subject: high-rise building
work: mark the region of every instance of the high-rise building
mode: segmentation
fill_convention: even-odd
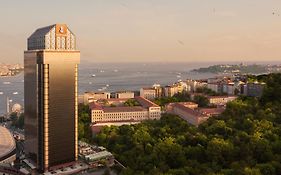
[[[46,171],[54,167],[76,161],[78,157],[78,132],[77,128],[78,122],[77,80],[78,70],[77,68],[80,61],[80,52],[76,48],[76,37],[65,24],[56,24],[38,29],[28,38],[28,49],[24,53],[24,64],[25,68],[24,72],[25,100],[25,153],[27,158],[32,161],[39,171]]]

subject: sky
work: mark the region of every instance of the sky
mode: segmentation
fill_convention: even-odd
[[[281,61],[281,0],[275,0],[50,0],[46,1],[40,0],[0,0],[0,62],[13,63],[23,63],[23,53],[26,48],[27,38],[38,28],[57,23],[66,23],[71,30],[76,34],[78,47],[81,52],[81,61],[104,62],[174,62],[178,62],[247,61]]]

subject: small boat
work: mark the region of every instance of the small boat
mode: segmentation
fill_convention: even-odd
[[[94,74],[92,74],[92,77],[96,77],[96,75]]]
[[[106,87],[109,87],[109,84],[107,84]]]
[[[177,75],[177,78],[181,78],[181,76],[179,75]]]
[[[2,83],[6,85],[11,84],[11,82],[4,82]]]
[[[17,95],[19,93],[17,92],[13,92],[13,95]]]
[[[101,73],[106,72],[104,70],[100,70]]]
[[[117,68],[116,70],[115,68],[114,72],[118,72]]]
[[[3,95],[5,93],[1,92],[0,91],[0,95]]]
[[[92,82],[89,82],[89,84],[92,84]]]

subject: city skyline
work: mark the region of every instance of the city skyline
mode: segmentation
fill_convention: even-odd
[[[281,2],[276,0],[262,1],[253,1],[247,0],[229,1],[215,0],[209,3],[192,0],[185,1],[181,0],[171,1],[164,0],[144,1],[115,0],[103,1],[68,1],[64,0],[58,1],[39,2],[34,0],[28,2],[20,1],[5,1],[1,3],[0,18],[3,22],[0,31],[1,42],[0,47],[0,62],[22,63],[22,55],[20,51],[26,49],[25,38],[30,35],[30,31],[41,26],[58,23],[67,23],[79,37],[78,48],[83,51],[81,57],[83,61],[106,62],[130,62],[169,61],[188,62],[195,61],[199,62],[208,61],[280,61],[281,54],[279,42],[281,38],[280,12],[278,8]],[[49,15],[34,15],[45,13]],[[10,20],[5,20],[8,16]]]

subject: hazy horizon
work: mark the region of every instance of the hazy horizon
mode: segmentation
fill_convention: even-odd
[[[188,64],[199,64],[203,63],[204,65],[201,66],[208,65],[227,64],[242,64],[240,63],[249,64],[260,64],[258,65],[267,64],[281,64],[281,60],[271,61],[215,61],[217,60],[211,61],[169,61],[144,61],[140,60],[136,61],[98,61],[92,61],[89,59],[82,59],[80,65],[87,64],[139,64],[181,64],[179,63]],[[19,60],[18,62],[12,61],[2,61],[1,59],[0,64],[23,64],[23,60]]]
[[[194,0],[145,0],[141,1],[131,0],[94,0],[76,1],[72,0],[50,1],[39,1],[33,0],[25,1],[17,0],[11,1],[5,0],[1,2],[0,13],[0,18],[2,22],[0,33],[0,62],[23,63],[23,52],[26,48],[26,39],[38,28],[57,23],[66,23],[72,31],[76,34],[78,47],[81,52],[81,58],[83,62],[88,61],[105,63],[116,62],[274,62],[281,61],[281,22],[281,13],[277,7],[281,7],[281,1],[275,0],[262,1],[242,0],[231,1],[215,0],[209,2]]]

